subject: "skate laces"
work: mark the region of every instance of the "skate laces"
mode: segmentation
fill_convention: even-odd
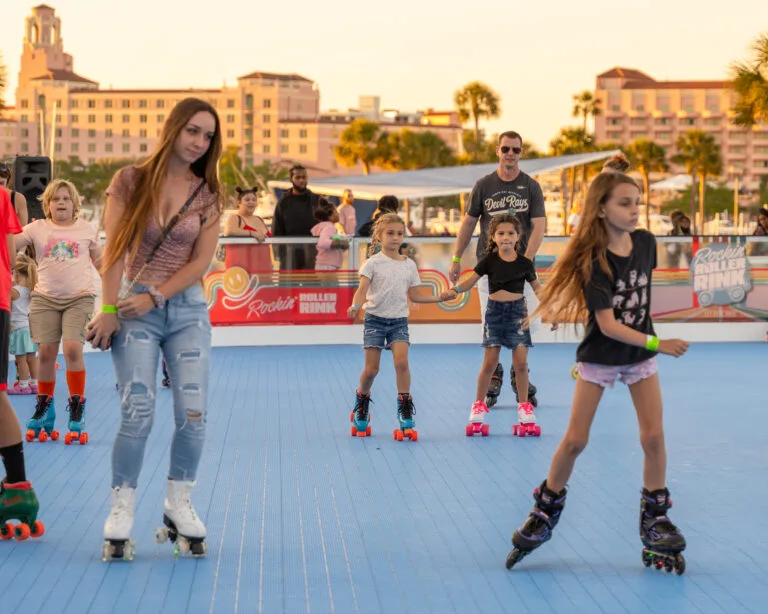
[[[79,396],[74,396],[69,399],[67,410],[70,413],[70,417],[73,422],[80,422],[82,418],[84,406],[84,401]]]
[[[400,403],[399,412],[403,419],[411,419],[415,412],[415,408],[412,399],[410,395],[400,395]]]
[[[43,416],[47,410],[50,403],[48,395],[38,395],[35,411],[32,417],[33,420],[38,420],[43,417]]]
[[[487,406],[483,401],[475,401],[471,408],[471,415],[481,415],[490,411]]]
[[[369,413],[369,404],[371,401],[370,395],[363,395],[358,392],[356,402],[355,411],[355,415],[357,420],[367,420]]]
[[[521,403],[518,408],[518,411],[521,411],[527,416],[533,415],[534,411],[533,405],[529,402],[524,402],[526,403]]]

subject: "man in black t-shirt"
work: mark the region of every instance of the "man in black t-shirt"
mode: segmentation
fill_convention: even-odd
[[[306,169],[300,165],[294,165],[290,170],[290,178],[292,185],[292,189],[285,193],[276,206],[273,218],[272,233],[273,237],[312,237],[311,229],[317,222],[314,217],[320,197],[307,188],[308,178]],[[315,268],[316,248],[315,244],[291,245],[275,245],[275,256],[280,262],[280,270],[311,270]]]
[[[546,218],[543,194],[539,183],[519,169],[519,163],[522,153],[522,136],[516,132],[508,131],[500,134],[496,151],[500,164],[494,172],[478,180],[471,193],[469,208],[463,220],[455,243],[452,261],[449,270],[449,280],[455,284],[461,272],[460,259],[469,242],[479,219],[480,231],[476,254],[479,261],[486,253],[488,241],[487,232],[492,216],[503,213],[511,213],[520,218],[524,231],[517,250],[533,262],[544,237]],[[477,285],[481,304],[481,319],[483,323],[488,299],[488,286],[487,277],[482,277]],[[538,302],[529,285],[525,285],[525,297],[530,313],[538,306]],[[532,323],[531,333],[538,331],[539,323]],[[496,375],[504,375],[499,364]]]

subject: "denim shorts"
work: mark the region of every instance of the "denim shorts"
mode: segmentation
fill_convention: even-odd
[[[393,342],[405,342],[410,344],[409,337],[408,322],[408,318],[383,318],[366,312],[364,319],[364,349],[370,348],[391,349]]]
[[[505,347],[513,350],[520,346],[529,347],[533,346],[529,328],[523,329],[528,313],[525,298],[507,302],[501,302],[489,299],[485,314],[482,347]]]
[[[636,363],[618,366],[579,362],[577,365],[579,376],[584,380],[605,388],[613,388],[616,378],[629,387],[651,376],[657,372],[657,361],[655,356],[649,359]]]

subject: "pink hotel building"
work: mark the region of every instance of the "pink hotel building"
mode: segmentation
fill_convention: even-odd
[[[650,139],[665,147],[670,156],[676,153],[675,142],[678,136],[693,128],[713,135],[720,146],[725,177],[740,174],[746,183],[753,185],[758,184],[760,176],[768,175],[768,124],[758,125],[750,129],[734,125],[732,121],[733,116],[734,94],[727,81],[657,81],[639,70],[616,67],[597,76],[596,98],[601,100],[602,113],[596,119],[595,131],[598,142],[611,142],[625,146],[638,138]],[[685,169],[671,169],[681,172]]]
[[[316,176],[361,173],[363,168],[345,168],[337,164],[332,150],[344,128],[355,118],[363,117],[379,122],[383,131],[406,128],[416,131],[434,131],[455,151],[460,151],[462,131],[456,111],[438,112],[431,110],[407,114],[381,108],[377,96],[360,96],[360,109],[320,112],[320,91],[316,83],[300,75],[256,72],[239,77],[236,86],[215,89],[155,90],[100,89],[99,84],[74,72],[73,57],[64,51],[60,20],[51,6],[38,5],[26,20],[15,107],[7,109],[0,123],[0,159],[18,155],[49,155],[52,141],[56,160],[76,156],[88,164],[101,159],[140,158],[152,150],[168,112],[180,100],[189,96],[201,97],[211,103],[219,113],[225,147],[235,145],[246,164],[259,164],[265,161],[301,162]]]

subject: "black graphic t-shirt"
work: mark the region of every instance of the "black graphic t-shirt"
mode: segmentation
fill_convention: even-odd
[[[502,259],[496,250],[486,255],[474,268],[474,272],[481,277],[487,274],[489,283],[489,295],[501,290],[516,294],[523,294],[525,281],[532,283],[538,278],[532,261],[519,254],[515,260],[510,262]]]
[[[636,230],[631,235],[633,246],[632,253],[626,258],[607,251],[607,260],[614,279],[609,278],[594,259],[591,281],[583,288],[589,314],[585,336],[577,350],[577,361],[607,365],[629,365],[649,359],[658,353],[608,338],[601,332],[594,313],[612,307],[617,321],[644,334],[655,335],[650,313],[652,271],[656,266],[656,241],[654,235],[645,230]]]
[[[495,171],[475,182],[470,198],[470,203],[467,214],[480,219],[480,233],[476,253],[478,262],[486,254],[488,240],[487,232],[492,216],[504,213],[512,213],[519,217],[523,226],[524,234],[518,244],[518,251],[524,255],[532,228],[532,218],[545,218],[544,198],[540,185],[522,170],[514,181],[502,181]]]

